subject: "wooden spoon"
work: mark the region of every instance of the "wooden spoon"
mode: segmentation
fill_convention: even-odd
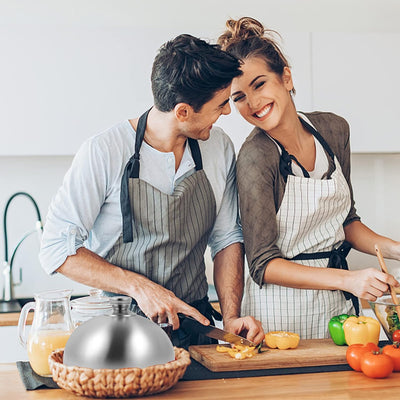
[[[375,245],[375,249],[380,266],[382,271],[388,274],[388,270],[385,263],[381,252],[378,245],[376,243]],[[399,317],[400,317],[400,306],[399,301],[397,297],[395,289],[390,285],[389,285],[391,297],[392,297],[393,302],[396,306],[396,311]]]

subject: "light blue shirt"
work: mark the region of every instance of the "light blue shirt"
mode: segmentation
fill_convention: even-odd
[[[122,231],[122,220],[120,204],[120,191],[121,181],[125,166],[134,152],[135,132],[130,123],[126,120],[84,142],[75,157],[70,168],[66,174],[62,185],[51,202],[46,220],[39,258],[44,269],[49,275],[62,265],[68,256],[76,254],[77,249],[84,246],[104,258],[120,236]],[[212,257],[230,244],[243,241],[241,228],[239,220],[236,181],[236,159],[233,144],[227,135],[219,128],[213,127],[208,141],[199,141],[203,164],[203,168],[214,192],[217,216],[209,241]],[[172,194],[176,185],[189,174],[195,173],[195,166],[189,146],[186,146],[179,168],[175,172],[175,158],[173,153],[159,152],[143,141],[140,153],[140,178],[167,194]]]

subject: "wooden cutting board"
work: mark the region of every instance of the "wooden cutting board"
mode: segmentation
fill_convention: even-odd
[[[310,340],[301,340],[297,348],[288,350],[270,349],[266,346],[261,349],[265,352],[257,354],[251,358],[240,360],[235,359],[224,353],[220,353],[216,351],[216,345],[205,345],[189,346],[190,356],[210,370],[215,372],[226,371],[235,371],[265,369],[286,368],[290,368],[310,366],[333,365],[347,364],[346,355],[347,346],[336,346],[331,339],[312,339]]]

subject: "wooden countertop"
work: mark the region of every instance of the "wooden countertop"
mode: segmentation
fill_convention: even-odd
[[[1,313],[0,316],[0,327],[3,326],[17,326],[18,324],[20,313]],[[27,324],[31,324],[33,319],[33,312],[30,312],[27,319]]]
[[[178,400],[182,399],[201,400],[217,399],[221,400],[266,399],[280,399],[284,398],[291,399],[360,399],[377,400],[398,398],[400,391],[400,372],[392,373],[387,379],[372,379],[359,372],[351,371],[342,371],[340,372],[330,372],[288,375],[225,379],[189,381],[180,381],[171,389],[161,394],[143,397],[148,400],[165,399],[171,399]],[[88,399],[85,397],[78,396],[61,389],[44,389],[32,391],[26,391],[21,381],[15,364],[0,364],[0,378],[1,398],[12,400],[52,400],[56,399],[69,400]]]

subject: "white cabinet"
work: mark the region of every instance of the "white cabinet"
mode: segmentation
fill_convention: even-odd
[[[22,27],[18,24],[0,27],[0,42],[3,61],[0,66],[0,84],[2,93],[0,97],[1,121],[0,155],[73,155],[85,138],[91,136],[123,119],[134,117],[132,110],[140,109],[144,110],[151,105],[150,76],[153,53],[164,40],[165,34],[159,37],[156,31],[147,32],[125,27],[82,26],[78,23],[65,26],[56,26],[49,24],[34,24],[28,27]],[[134,40],[140,36],[140,40]]]
[[[193,14],[191,7],[181,7],[179,0],[159,3],[157,14],[144,2],[124,2],[116,8],[113,2],[97,1],[95,7],[89,2],[80,2],[77,8],[70,2],[62,1],[53,6],[49,1],[37,0],[16,7],[1,5],[0,44],[2,60],[0,64],[0,108],[2,115],[0,122],[0,155],[73,155],[85,139],[121,120],[134,117],[152,105],[150,78],[152,62],[160,45],[180,33],[189,33],[214,42],[222,32],[227,18],[253,14],[267,26],[277,30],[282,35],[284,51],[292,64],[297,93],[295,100],[298,109],[305,111],[316,109],[336,112],[349,119],[352,129],[352,149],[356,152],[377,152],[400,151],[400,140],[397,131],[397,98],[400,87],[397,68],[400,60],[400,35],[396,17],[400,6],[393,2],[384,5],[380,2],[355,2],[321,6],[318,0],[310,1],[311,12],[300,2],[288,1],[287,6],[270,1],[266,7],[258,1],[226,5],[213,3],[212,14],[207,6]],[[233,137],[237,148],[252,128],[233,112],[233,116],[222,118],[222,124]],[[184,15],[175,13],[178,8]],[[376,28],[380,33],[373,33]]]
[[[351,147],[353,152],[377,153],[382,152],[400,152],[399,117],[399,106],[400,80],[398,76],[398,66],[400,62],[400,33],[325,33],[321,32],[312,34],[312,83],[314,108],[319,110],[332,111],[346,118],[351,128]]]
[[[160,45],[177,34],[174,28],[119,26],[116,20],[113,27],[104,27],[100,23],[89,25],[72,24],[64,26],[42,25],[34,24],[29,27],[29,34],[18,25],[0,26],[0,39],[4,61],[0,66],[0,84],[2,92],[0,99],[0,108],[3,112],[3,117],[0,121],[0,131],[6,133],[0,137],[0,155],[73,155],[85,139],[111,126],[121,120],[135,117],[153,104],[150,86],[150,77],[153,60]],[[311,108],[310,32],[288,33],[281,32],[283,48],[293,66],[293,72],[297,90],[296,105],[304,111]],[[230,116],[221,118],[218,122],[232,138],[237,149],[253,128],[238,113],[234,112]]]

